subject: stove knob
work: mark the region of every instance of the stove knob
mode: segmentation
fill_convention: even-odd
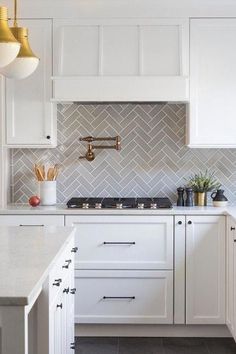
[[[116,208],[118,209],[122,209],[123,208],[123,204],[121,203],[116,203]]]
[[[95,203],[95,209],[101,209],[102,208],[102,204],[100,203]]]
[[[89,203],[83,203],[82,206],[83,209],[88,209],[89,207]]]
[[[138,209],[144,209],[144,203],[138,203]]]
[[[157,209],[157,204],[155,203],[151,203],[150,207],[152,208],[150,209]]]

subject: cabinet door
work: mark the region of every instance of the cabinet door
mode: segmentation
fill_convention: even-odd
[[[76,244],[79,248],[79,252],[76,256],[76,269],[173,269],[173,216],[89,216],[66,216],[66,226],[76,226],[78,231],[76,234]]]
[[[186,320],[187,324],[225,324],[225,216],[188,216],[186,219],[187,223],[186,230],[186,257]]]
[[[117,270],[113,271],[109,270],[101,271],[87,270],[80,270],[76,272],[76,285],[79,289],[75,299],[75,320],[77,323],[92,324],[96,323],[111,324],[173,324],[173,271],[121,271]]]
[[[48,147],[56,145],[56,124],[55,107],[50,101],[52,94],[52,84],[51,80],[52,72],[52,25],[51,20],[33,20],[21,20],[29,30],[29,39],[32,49],[40,58],[39,66],[33,74],[27,78],[22,80],[18,80],[6,79],[6,143],[8,146],[31,147]]]
[[[236,19],[192,19],[190,27],[190,100],[187,144],[191,147],[236,147],[236,132],[235,109],[236,85],[236,43],[235,39],[236,35]]]
[[[63,346],[64,337],[63,328],[63,305],[62,300],[64,295],[60,293],[53,304],[52,305],[49,310],[50,312],[50,354],[65,354],[65,352]]]
[[[227,226],[227,244],[226,246],[227,250],[226,254],[227,260],[226,277],[227,275],[227,286],[226,291],[227,289],[226,306],[226,323],[232,335],[236,338],[235,327],[236,323],[235,311],[236,306],[234,297],[236,284],[234,277],[236,273],[236,263],[235,259],[236,255],[233,254],[235,253],[234,246],[234,239],[236,239],[236,234],[235,230],[236,228],[236,224],[233,218],[228,217]]]

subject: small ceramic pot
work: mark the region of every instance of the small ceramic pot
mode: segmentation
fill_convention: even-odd
[[[56,181],[43,181],[39,183],[40,194],[41,205],[55,205],[56,203]]]

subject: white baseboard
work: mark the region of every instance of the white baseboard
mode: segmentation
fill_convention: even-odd
[[[80,325],[76,324],[75,331],[75,335],[83,337],[83,336],[112,337],[232,337],[226,325],[188,325],[190,326],[182,325],[109,325]]]

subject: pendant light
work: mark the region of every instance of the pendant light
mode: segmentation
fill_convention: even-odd
[[[2,69],[1,70],[2,74],[9,78],[19,79],[23,79],[31,75],[36,69],[39,63],[39,58],[35,55],[30,47],[28,40],[28,29],[24,27],[18,27],[17,18],[17,0],[14,0],[14,25],[10,29],[15,38],[19,41],[21,45],[20,50],[15,60],[11,63]]]
[[[20,48],[20,44],[16,39],[8,26],[8,22],[7,9],[6,7],[0,7],[0,68],[1,68],[7,65],[13,61],[16,57],[19,52]]]

